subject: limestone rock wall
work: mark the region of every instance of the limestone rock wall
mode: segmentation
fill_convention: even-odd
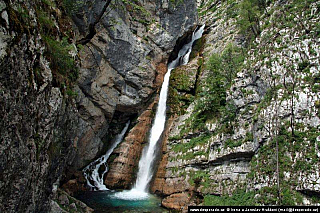
[[[319,176],[318,172],[319,162],[319,95],[318,85],[319,67],[319,49],[315,23],[319,18],[317,2],[301,8],[294,1],[282,2],[274,2],[267,7],[268,15],[262,16],[264,21],[260,23],[262,30],[250,47],[240,71],[235,76],[224,94],[226,102],[215,103],[210,88],[215,80],[207,81],[212,72],[213,54],[221,56],[230,44],[246,48],[247,41],[238,31],[236,19],[230,18],[230,5],[217,1],[199,1],[200,18],[207,26],[202,51],[187,65],[172,71],[169,100],[172,123],[167,126],[169,132],[160,166],[155,179],[152,191],[164,197],[162,204],[167,207],[186,211],[186,206],[192,204],[197,205],[203,202],[202,198],[225,202],[241,189],[246,193],[251,193],[251,199],[255,204],[274,205],[285,202],[291,202],[291,204],[305,205],[313,203],[311,196],[319,193]],[[207,103],[206,99],[220,108],[210,108],[205,117],[198,114],[206,104],[199,108],[199,103]],[[295,22],[284,18],[284,8],[291,8]],[[282,198],[278,197],[277,173],[279,175],[279,188]],[[191,77],[190,73],[197,73],[195,77]],[[180,76],[177,81],[175,75]],[[277,162],[279,166],[279,173],[277,169]],[[221,106],[226,107],[224,112]],[[192,90],[194,84],[196,89]]]
[[[74,147],[77,141],[77,135],[74,127],[78,125],[77,111],[74,101],[64,93],[65,91],[54,82],[56,77],[50,67],[48,59],[44,57],[45,43],[38,27],[39,21],[36,15],[37,2],[33,1],[14,2],[0,1],[0,39],[1,43],[0,66],[0,171],[0,212],[47,212],[50,208],[50,200],[53,196],[56,187],[67,163],[73,160],[75,153]]]

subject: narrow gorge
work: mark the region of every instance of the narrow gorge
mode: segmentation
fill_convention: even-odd
[[[189,206],[320,206],[320,47],[320,2],[315,0],[131,0],[0,0],[0,212],[146,212],[187,211]]]

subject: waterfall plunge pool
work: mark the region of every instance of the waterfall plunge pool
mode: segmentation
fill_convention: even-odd
[[[117,191],[111,190],[104,191],[90,191],[79,194],[75,196],[78,199],[85,203],[90,207],[94,209],[94,213],[98,213],[115,212],[119,213],[120,212],[152,212],[158,213],[169,212],[165,208],[161,207],[161,198],[151,194],[143,193],[145,194],[139,194],[142,192],[133,193],[132,190]]]

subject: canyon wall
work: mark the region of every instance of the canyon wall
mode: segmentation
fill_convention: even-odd
[[[104,143],[118,132],[120,128],[128,119],[132,119],[132,131],[111,157],[110,168],[107,174],[106,185],[111,188],[128,188],[133,182],[137,164],[152,120],[152,105],[162,83],[163,77],[167,70],[166,65],[170,54],[173,49],[178,38],[186,33],[191,32],[197,22],[196,3],[191,0],[181,2],[163,1],[137,1],[133,3],[122,3],[101,18],[96,27],[96,34],[80,53],[81,61],[80,75],[78,81],[78,86],[76,90],[78,94],[77,103],[80,114],[80,130],[84,136],[79,139],[77,153],[74,161],[68,170],[71,174],[87,165],[92,160],[104,151],[109,144]],[[81,35],[86,35],[87,29],[101,11],[103,1],[96,1],[92,4],[87,1],[77,16],[73,17]]]
[[[57,186],[65,183],[66,188],[75,186],[75,190],[83,189],[75,179],[84,184],[81,169],[104,152],[108,147],[111,140],[119,131],[128,119],[133,120],[130,133],[117,150],[110,165],[110,187],[128,188],[132,182],[136,165],[153,116],[152,111],[157,92],[162,83],[168,58],[178,39],[187,32],[191,32],[197,21],[196,4],[194,0],[178,1],[159,0],[155,1],[112,1],[104,12],[103,8],[107,1],[72,1],[39,0],[35,1],[0,1],[1,25],[0,36],[1,64],[0,84],[1,100],[1,173],[0,177],[1,195],[1,212],[44,212],[51,208],[55,211],[59,208],[58,203],[68,209],[76,205],[79,211],[89,211],[85,206],[66,196],[63,192],[57,193]],[[85,43],[81,41],[93,32],[93,36]],[[127,181],[117,185],[123,178]],[[122,161],[123,167],[119,167]]]
[[[24,1],[0,1],[0,142],[0,211],[5,212],[62,212],[61,207],[87,213],[93,210],[56,188],[62,185],[70,193],[84,188],[85,182],[80,170],[104,153],[115,135],[120,132],[127,120],[131,120],[130,130],[111,156],[105,182],[109,188],[130,188],[134,181],[142,148],[147,141],[148,134],[155,112],[160,87],[167,69],[167,62],[173,59],[182,45],[186,42],[197,25],[206,24],[204,36],[195,44],[189,64],[173,69],[170,81],[167,121],[159,164],[150,190],[163,197],[162,205],[168,208],[185,211],[188,205],[257,205],[308,205],[318,203],[320,186],[319,167],[319,112],[320,108],[319,91],[319,2],[308,1],[269,1],[261,5],[249,5],[256,1],[168,0],[158,0],[112,1],[104,12],[103,8],[108,1],[97,0],[93,1],[28,0]],[[246,14],[254,15],[247,21]]]
[[[319,54],[317,24],[319,18],[318,3],[307,4],[291,1],[283,2],[275,1],[265,6],[265,11],[259,12],[259,34],[254,35],[251,30],[243,34],[241,15],[236,14],[237,10],[250,10],[240,3],[231,4],[218,1],[199,1],[200,22],[207,24],[206,34],[198,43],[193,54],[193,58],[189,64],[173,70],[170,81],[169,114],[168,132],[163,149],[163,155],[151,191],[164,197],[162,203],[165,207],[186,211],[188,205],[252,205],[307,205],[318,202],[320,180],[319,171],[319,123]],[[290,9],[290,15],[284,11]],[[257,7],[251,11],[253,15]],[[248,38],[251,32],[253,36]]]
[[[67,164],[72,161],[75,154],[75,145],[77,141],[77,131],[75,127],[78,125],[77,110],[74,100],[67,95],[66,90],[58,86],[57,76],[58,72],[49,66],[49,59],[45,50],[46,42],[41,34],[44,29],[40,27],[36,14],[38,14],[36,2],[32,1],[16,2],[9,2],[0,1],[1,24],[0,35],[1,46],[0,63],[0,112],[1,116],[0,123],[1,130],[0,137],[0,212],[47,212],[51,204],[50,199],[54,199],[54,194],[60,178]],[[64,19],[60,16],[56,16],[57,28],[60,26],[57,22]],[[58,32],[52,36],[59,36]]]

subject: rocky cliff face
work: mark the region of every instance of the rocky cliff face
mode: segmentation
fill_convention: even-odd
[[[187,205],[203,203],[207,205],[251,205],[255,204],[272,205],[281,204],[290,205],[294,204],[305,205],[318,201],[312,195],[319,195],[319,123],[319,55],[317,21],[319,17],[319,6],[316,2],[306,5],[292,1],[282,2],[275,1],[265,6],[265,11],[260,12],[259,34],[255,35],[255,40],[250,42],[242,30],[241,14],[234,13],[236,7],[239,11],[247,10],[241,2],[230,4],[214,1],[199,1],[201,20],[206,23],[208,31],[202,49],[189,64],[172,71],[169,103],[172,122],[168,124],[169,133],[163,149],[164,153],[151,191],[164,196],[163,204],[165,207],[183,210]]]
[[[132,177],[152,119],[155,95],[162,82],[166,69],[167,60],[179,37],[192,30],[197,21],[196,6],[194,0],[178,1],[113,1],[106,12],[97,20],[106,1],[80,1],[38,0],[36,1],[18,1],[14,2],[0,1],[0,64],[1,68],[0,79],[1,126],[0,165],[0,210],[4,212],[47,212],[51,207],[53,211],[65,212],[60,208],[82,211],[88,211],[84,205],[56,190],[60,180],[66,181],[73,178],[81,179],[80,170],[103,152],[108,146],[108,142],[128,118],[134,120],[131,131],[116,152],[111,163],[107,184],[114,187],[128,187],[132,182]],[[90,42],[83,46],[75,44],[90,32],[90,24],[96,22],[94,35]],[[65,185],[78,187],[78,183],[72,180]]]
[[[320,186],[319,167],[319,118],[320,102],[319,97],[319,2],[308,1],[270,1],[262,5],[252,5],[249,0],[224,2],[207,0],[196,1],[190,0],[124,1],[113,1],[107,11],[99,19],[105,0],[79,1],[74,4],[68,1],[39,0],[35,1],[0,1],[0,110],[1,114],[0,127],[0,211],[5,212],[47,212],[51,208],[52,212],[76,211],[92,211],[57,188],[60,180],[69,181],[64,185],[79,190],[79,183],[75,179],[83,180],[79,171],[108,148],[108,142],[128,119],[133,120],[130,131],[108,161],[110,167],[105,183],[110,188],[129,188],[133,181],[141,151],[147,138],[157,100],[157,92],[162,82],[169,56],[172,50],[176,51],[197,23],[197,6],[201,22],[206,24],[206,35],[195,45],[189,64],[173,70],[170,85],[168,120],[162,150],[162,155],[151,190],[164,197],[163,206],[184,211],[189,204],[224,205],[254,204],[269,205],[282,204],[286,205],[318,203]],[[89,33],[92,23],[96,23],[93,37],[83,46],[75,44]],[[248,21],[245,14],[253,15]]]
[[[0,212],[47,212],[50,206],[50,200],[53,196],[54,187],[58,182],[67,163],[73,159],[75,153],[74,146],[77,140],[74,126],[78,126],[77,111],[74,101],[66,94],[66,90],[57,85],[57,73],[49,65],[49,58],[45,50],[44,34],[42,34],[43,28],[38,27],[40,23],[38,9],[47,5],[42,4],[37,6],[35,1],[28,1],[11,3],[0,1],[1,24],[0,31],[1,50],[0,59],[0,112],[1,116],[0,123],[0,142]],[[56,16],[57,20],[62,16]]]
[[[97,156],[104,146],[103,142],[106,134],[113,134],[107,131],[110,124],[117,126],[130,118],[134,119],[139,116],[136,126],[117,150],[110,165],[110,169],[107,174],[106,183],[108,187],[115,187],[128,188],[132,182],[132,178],[135,173],[134,167],[136,167],[152,118],[150,104],[162,82],[166,69],[167,60],[179,37],[192,30],[197,21],[196,5],[194,1],[190,0],[182,2],[162,1],[137,1],[130,3],[123,1],[115,2],[114,9],[104,15],[96,26],[96,34],[81,52],[81,68],[78,83],[78,103],[80,115],[80,130],[83,136],[79,139],[77,155],[71,169],[81,169]],[[80,35],[85,35],[91,23],[93,23],[100,12],[104,1],[84,2],[83,11],[73,18],[80,31]]]

